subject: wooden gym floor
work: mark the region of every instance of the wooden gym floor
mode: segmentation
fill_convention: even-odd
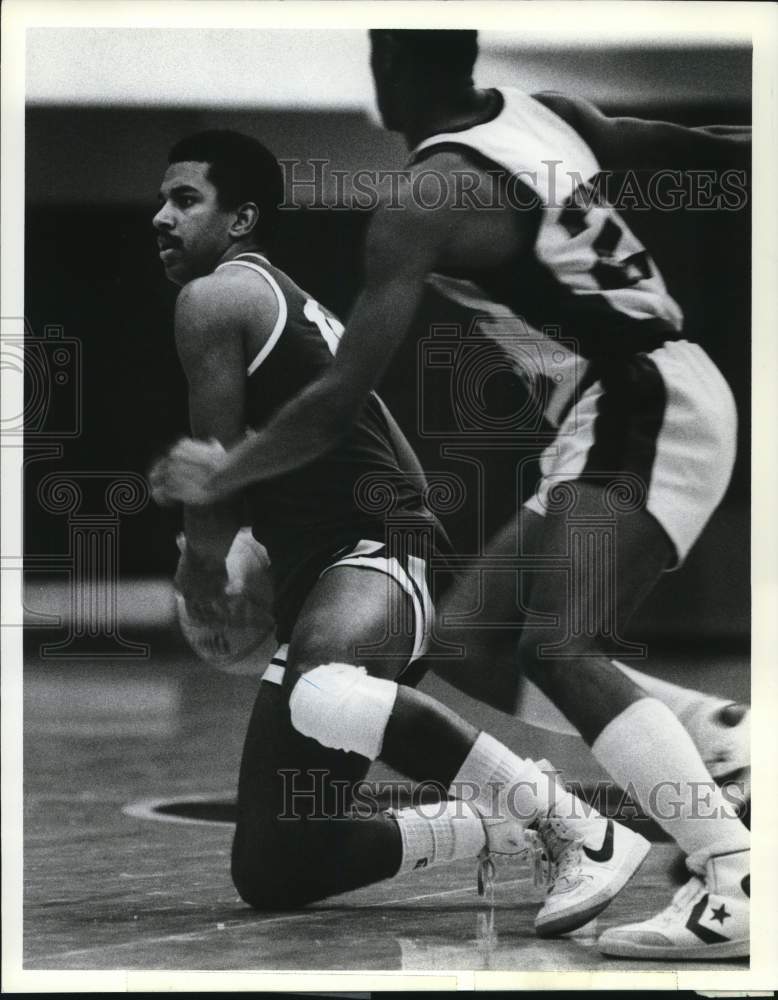
[[[474,865],[468,862],[386,882],[324,902],[297,913],[254,913],[239,900],[229,878],[230,822],[170,822],[152,818],[154,802],[176,799],[228,802],[233,798],[243,734],[257,683],[253,678],[223,675],[194,662],[181,651],[152,646],[152,658],[139,664],[52,662],[29,657],[25,672],[24,968],[29,970],[144,969],[243,970],[596,970],[637,969],[639,964],[605,958],[595,948],[596,935],[609,925],[641,918],[665,906],[674,890],[669,869],[676,854],[671,844],[657,843],[640,873],[600,918],[571,937],[540,941],[531,925],[540,897],[526,866],[505,860],[499,864],[494,910],[477,895]],[[521,726],[459,697],[455,707],[527,755],[553,757],[570,778],[588,781],[600,774],[579,741]],[[683,683],[715,686],[731,697],[748,698],[747,666],[743,658],[714,664],[685,663]],[[422,686],[451,700],[445,686],[425,681]],[[748,962],[721,962],[716,969],[746,969]],[[644,963],[654,971],[672,966]]]

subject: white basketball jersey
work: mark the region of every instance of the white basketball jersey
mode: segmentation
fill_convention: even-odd
[[[657,347],[665,339],[677,339],[683,323],[682,311],[669,294],[657,266],[615,209],[601,198],[593,181],[601,169],[592,151],[572,127],[537,100],[513,88],[499,88],[502,106],[493,119],[463,130],[429,136],[413,150],[411,163],[419,163],[434,153],[451,150],[477,155],[475,162],[500,171],[529,188],[540,204],[540,220],[532,253],[525,252],[497,275],[430,275],[429,283],[444,295],[497,320],[505,343],[506,322],[511,315],[524,326],[537,354],[538,348],[547,356],[540,366],[548,379],[560,386],[548,417],[554,423],[554,414],[581,376],[588,362]],[[556,330],[543,349],[543,327]]]

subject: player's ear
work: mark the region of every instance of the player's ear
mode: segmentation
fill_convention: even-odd
[[[246,202],[236,210],[235,219],[230,228],[230,235],[237,239],[245,237],[251,233],[259,220],[259,210],[256,204],[252,202]]]

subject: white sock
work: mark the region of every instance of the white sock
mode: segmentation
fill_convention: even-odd
[[[713,781],[691,738],[671,709],[654,698],[644,698],[632,704],[606,726],[593,743],[592,750],[595,757],[622,788],[633,793],[643,808],[678,844],[685,854],[742,850],[749,847],[749,835],[730,804]]]
[[[391,815],[398,824],[402,841],[402,861],[397,875],[463,859],[476,858],[486,844],[486,837],[483,822],[478,812],[469,803],[458,801],[448,801],[436,803],[427,803],[414,808],[391,811]]]
[[[672,710],[685,726],[688,720],[702,704],[708,705],[711,710],[732,702],[717,696],[707,694],[646,675],[631,667],[614,660],[613,664],[651,697],[660,701]]]
[[[556,773],[546,761],[543,767],[528,759],[524,761],[487,733],[481,732],[450,786],[449,794],[472,803],[486,820],[508,815],[526,828],[539,817],[545,816],[553,807],[555,815],[565,819],[584,820],[600,816],[594,810],[564,788],[556,779]]]
[[[667,705],[686,726],[701,704],[708,704],[711,710],[731,702],[716,696],[707,694],[646,675],[637,670],[613,659],[613,664],[647,694]],[[579,735],[578,731],[534,683],[526,681],[522,698],[516,714],[522,721],[542,729],[566,735]],[[697,739],[697,734],[692,732],[693,738]]]

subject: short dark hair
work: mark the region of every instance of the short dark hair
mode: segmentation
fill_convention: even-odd
[[[169,164],[190,161],[209,164],[207,177],[217,190],[219,203],[224,209],[233,209],[247,202],[256,204],[260,213],[258,227],[260,234],[269,235],[276,226],[279,205],[284,201],[284,186],[282,170],[273,153],[255,138],[235,131],[224,129],[214,129],[200,132],[181,139],[170,150],[168,160]]]
[[[420,76],[433,76],[450,80],[471,79],[473,69],[478,53],[478,32],[474,30],[398,29],[371,29],[370,36],[374,44],[390,41],[400,49],[416,67]]]

